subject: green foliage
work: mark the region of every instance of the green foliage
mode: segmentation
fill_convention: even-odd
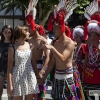
[[[1,4],[1,9],[0,10],[2,10],[6,8],[7,8],[5,14],[6,14],[11,11],[12,11],[13,5],[17,8],[16,9],[20,8],[18,9],[25,11],[28,5],[29,1],[30,0],[0,0]],[[44,14],[48,12],[48,10],[49,10],[53,7],[55,6],[53,5],[59,4],[57,3],[61,0],[39,0],[39,2],[41,2],[43,10],[44,10]],[[77,0],[78,4],[78,6],[75,11],[75,13],[82,14],[84,13],[84,7],[86,7],[90,2],[90,0]]]
[[[84,14],[84,8],[88,5],[90,4],[90,0],[77,0],[78,4],[78,6],[75,10],[75,13],[80,14]]]
[[[19,9],[24,12],[25,12],[26,8],[27,9],[29,2],[29,0],[0,0],[1,5],[0,9],[1,7],[0,11],[4,9],[6,9],[5,14],[6,14],[13,11],[13,7],[17,8],[15,9]],[[41,9],[43,9],[43,16],[42,16],[43,18],[45,14],[46,15],[47,12],[53,7],[54,7],[55,4],[58,4],[59,0],[39,0],[40,3],[41,1],[42,6],[41,4]],[[36,12],[39,12],[39,9],[37,4],[37,9],[38,11]],[[38,2],[38,4],[39,4],[39,3]],[[38,17],[38,16],[37,15],[37,17]]]
[[[6,9],[5,14],[6,14],[13,11],[13,7],[16,7],[16,9],[24,10],[22,9],[25,8],[25,7],[21,1],[15,0],[0,0],[1,4],[1,8],[0,11]]]
[[[25,17],[24,13],[27,7],[28,7],[29,1],[30,0],[0,0],[1,5],[0,10],[0,11],[4,9],[6,9],[5,14],[7,14],[9,12],[13,11],[13,7],[17,8],[15,9],[20,9],[22,11],[23,15],[23,19],[25,19]],[[53,12],[54,6],[58,4],[60,0],[39,0],[38,4],[37,5],[37,18],[40,19],[38,20],[42,22],[42,21],[47,15],[50,10],[52,10]],[[71,21],[69,22],[74,22],[75,16],[77,16],[77,19],[81,19],[78,21],[80,22],[82,18],[83,20],[84,17],[83,14],[84,14],[84,8],[93,0],[77,0],[78,4],[78,6],[74,11],[73,15],[71,16],[69,20]],[[83,16],[81,17],[79,16]],[[77,23],[76,21],[75,23]]]

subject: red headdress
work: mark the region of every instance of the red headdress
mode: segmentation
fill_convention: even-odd
[[[91,20],[96,20],[100,22],[100,13],[94,13],[96,14],[92,15]]]
[[[86,19],[87,18],[89,20],[97,20],[94,22],[99,21],[96,23],[99,23],[100,21],[100,0],[94,0],[93,3],[92,1],[90,5],[86,7],[84,15]],[[85,25],[84,32],[84,38],[87,39],[88,37],[88,32],[87,27],[90,22],[91,21],[87,21]],[[93,24],[93,21],[92,22]],[[96,27],[96,26],[95,25],[95,27]]]
[[[65,30],[66,36],[72,39],[72,34],[69,27],[67,26],[65,26]]]
[[[87,21],[84,27],[84,39],[87,40],[88,38],[88,34],[87,27],[89,23],[89,21]]]
[[[88,38],[88,34],[91,34],[93,32],[98,33],[96,34],[100,35],[100,22],[99,22],[95,20],[90,20],[92,21],[87,21],[85,25],[84,32],[84,38],[87,39]]]
[[[43,29],[43,26],[36,24],[35,24],[34,20],[36,15],[36,11],[35,7],[38,1],[39,0],[30,0],[29,6],[27,12],[26,20],[28,24],[30,24],[31,29],[34,31],[35,31],[37,30],[41,36],[42,35],[45,33],[44,27]]]
[[[36,14],[36,8],[35,8],[38,2],[38,0],[30,0],[27,11],[26,12],[26,16],[30,14],[33,16],[33,20],[35,20]]]
[[[38,31],[40,35],[41,35],[45,34],[45,30],[44,30],[43,26],[36,24],[35,26],[37,31]]]
[[[100,0],[96,0],[98,1],[98,11],[94,14],[91,16],[91,20],[98,20],[96,21],[100,22]]]
[[[61,0],[59,4],[58,4],[54,10],[54,13],[51,17],[48,24],[48,29],[47,27],[48,31],[51,31],[54,25],[58,25],[61,26],[62,33],[66,32],[65,31],[65,23],[69,17],[73,12],[73,10],[77,7],[77,3],[76,0],[70,0],[72,1],[68,0]],[[70,34],[69,32],[68,34]]]
[[[33,16],[31,15],[27,15],[26,18],[27,23],[29,23],[32,30],[35,31],[35,23],[33,19]]]
[[[90,5],[86,7],[84,15],[88,20],[96,20],[100,22],[100,0],[94,0],[93,3],[92,1]]]

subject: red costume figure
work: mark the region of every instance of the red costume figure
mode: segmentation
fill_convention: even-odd
[[[99,80],[98,76],[100,76],[100,56],[96,48],[94,47],[96,46],[91,45],[87,45],[86,50],[85,49],[86,54],[88,57],[88,61],[87,66],[85,71],[84,82],[90,84],[98,84],[96,85],[100,84],[100,80]]]
[[[95,20],[90,20],[92,21],[88,21],[87,26],[85,26],[85,32],[86,32],[88,33],[84,33],[88,35],[88,40],[87,45],[85,49],[86,56],[85,57],[84,69],[83,73],[84,71],[83,77],[84,75],[84,81],[85,85],[84,83],[85,90],[97,90],[97,88],[100,89],[98,88],[100,84],[100,78],[99,80],[100,72],[100,51],[99,46],[100,46],[99,42],[100,36],[100,24],[99,22]]]
[[[86,45],[87,44],[81,42],[84,40],[84,28],[82,26],[78,26],[74,28],[73,33],[73,39],[76,41],[77,45],[74,52],[74,65],[76,65],[77,66],[80,73],[80,77],[81,76],[83,69],[83,65],[85,56],[85,52],[84,52]]]
[[[87,40],[87,45],[85,51],[86,54],[84,64],[83,78],[84,84],[84,89],[85,91],[92,90],[97,90],[97,88],[98,88],[100,84],[100,81],[98,77],[99,75],[100,77],[99,64],[100,57],[99,52],[99,47],[98,49],[100,36],[99,32],[100,34],[100,26],[99,28],[100,24],[100,0],[93,0],[95,1],[91,2],[91,4],[87,7],[86,8],[85,14],[84,14],[87,19],[91,21],[87,21],[85,25],[84,32],[84,36]],[[94,99],[93,97],[89,97],[93,99],[91,100],[95,100]]]

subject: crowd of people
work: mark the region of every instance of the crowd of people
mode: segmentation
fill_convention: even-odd
[[[1,32],[0,49],[0,100],[1,100],[3,89],[3,85],[6,78],[7,80],[7,88],[8,100],[23,100],[23,95],[25,99],[26,100],[33,100],[33,98],[37,99],[38,100],[45,100],[46,90],[47,87],[46,82],[48,75],[50,76],[49,80],[51,81],[52,89],[51,95],[52,95],[53,100],[89,100],[89,98],[93,99],[94,100],[94,98],[90,96],[90,97],[88,95],[88,90],[94,90],[99,89],[100,85],[99,75],[100,75],[100,41],[100,13],[97,11],[90,16],[88,11],[89,7],[88,8],[86,14],[85,12],[85,17],[89,18],[84,27],[79,25],[74,28],[72,32],[70,29],[65,23],[66,15],[67,15],[66,10],[60,4],[64,3],[65,4],[69,2],[65,0],[65,2],[61,0],[53,15],[51,15],[48,25],[47,30],[44,30],[43,26],[39,25],[34,22],[34,19],[32,10],[28,13],[26,17],[26,22],[28,22],[24,25],[20,25],[16,26],[14,30],[12,29],[10,25],[6,25],[2,28]],[[53,31],[55,38],[54,40],[49,39],[49,31]],[[99,5],[98,1],[96,1],[92,3],[96,3]],[[71,8],[72,10],[73,6],[73,4]],[[76,4],[76,2],[73,3]],[[70,8],[69,11],[71,11]]]

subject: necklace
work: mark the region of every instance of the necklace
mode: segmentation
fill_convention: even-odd
[[[94,52],[92,44],[90,47],[89,45],[89,63],[92,64],[93,64],[97,61],[99,53],[98,52],[96,53]]]
[[[77,46],[74,53],[74,60],[77,60],[79,52],[82,46],[82,42],[81,45],[79,46],[79,48]],[[78,49],[78,50],[77,50]]]

